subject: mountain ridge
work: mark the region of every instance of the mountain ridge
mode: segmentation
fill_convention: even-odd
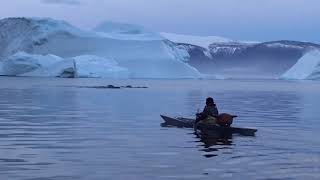
[[[320,45],[315,43],[298,41],[286,40],[259,42],[236,41],[234,40],[222,42],[221,41],[215,42],[211,42],[207,47],[199,46],[199,44],[190,44],[190,42],[186,40],[188,42],[175,42],[181,49],[185,49],[190,54],[189,64],[197,68],[201,73],[210,73],[214,72],[232,78],[242,78],[246,76],[252,76],[250,77],[261,75],[267,78],[276,78],[280,76],[297,63],[300,58],[310,51],[320,49]],[[184,39],[188,36],[184,35]]]

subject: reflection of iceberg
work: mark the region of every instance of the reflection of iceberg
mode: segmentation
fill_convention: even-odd
[[[281,78],[286,79],[296,79],[300,80],[305,79],[320,79],[320,51],[316,50],[315,50],[306,54],[300,59],[299,59],[297,63],[285,73],[281,76]]]
[[[129,78],[199,78],[201,75],[198,70],[185,63],[188,53],[183,49],[178,49],[177,45],[165,39],[157,33],[151,32],[146,30],[142,27],[134,25],[113,23],[106,23],[101,25],[95,29],[97,31],[87,31],[79,29],[65,22],[48,19],[16,18],[8,18],[0,21],[1,26],[0,31],[1,34],[0,39],[0,59],[4,60],[18,52],[23,51],[29,54],[33,54],[46,55],[38,59],[42,60],[48,54],[52,54],[66,60],[72,60],[72,58],[86,54],[110,60],[110,58],[115,60],[119,67],[112,67],[103,63],[99,68],[95,57],[95,62],[90,60],[90,73],[95,77],[101,77],[101,72],[105,68],[109,74],[110,68],[114,70],[116,69],[123,72],[127,69],[130,73]],[[13,70],[8,74],[6,70],[2,74],[7,75],[19,75],[39,68],[39,64],[28,60],[30,64],[23,67],[16,72]],[[37,73],[27,74],[31,76],[42,76],[40,69]],[[65,63],[50,67],[61,68]],[[79,60],[79,66],[82,66],[84,62]],[[52,76],[48,73],[43,76]],[[119,77],[114,75],[106,77]],[[49,68],[49,66],[44,66],[40,65],[42,67]],[[97,69],[97,73],[92,71]],[[70,67],[70,63],[66,66]],[[55,72],[53,76],[57,76]],[[84,72],[82,68],[81,72]]]

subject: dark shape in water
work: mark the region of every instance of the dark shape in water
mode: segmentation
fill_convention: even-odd
[[[120,86],[109,85],[105,86],[81,86],[78,88],[88,88],[103,89],[114,89],[129,88],[139,88],[137,89],[143,88],[147,88],[149,87],[141,86],[137,86],[135,87],[130,85],[124,86]]]

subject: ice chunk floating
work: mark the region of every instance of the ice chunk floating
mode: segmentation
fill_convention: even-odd
[[[299,59],[297,63],[280,77],[283,79],[295,79],[299,80],[310,79],[320,79],[320,51],[318,50],[313,50],[315,51],[311,51],[303,56],[301,59]]]

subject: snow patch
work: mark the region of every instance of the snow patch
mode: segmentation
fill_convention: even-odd
[[[320,70],[320,51],[316,50],[309,52],[299,59],[297,63],[281,76],[282,79],[295,79],[299,80],[308,79],[315,79],[318,77]]]
[[[234,42],[233,40],[226,38],[215,36],[203,36],[185,35],[180,34],[168,33],[163,32],[159,34],[163,35],[162,36],[171,41],[177,43],[182,43],[194,45],[202,47],[207,49],[211,43],[221,43]]]
[[[266,47],[273,48],[286,48],[299,49],[303,49],[303,47],[295,45],[291,45],[280,43],[272,43],[270,44],[266,44]]]

